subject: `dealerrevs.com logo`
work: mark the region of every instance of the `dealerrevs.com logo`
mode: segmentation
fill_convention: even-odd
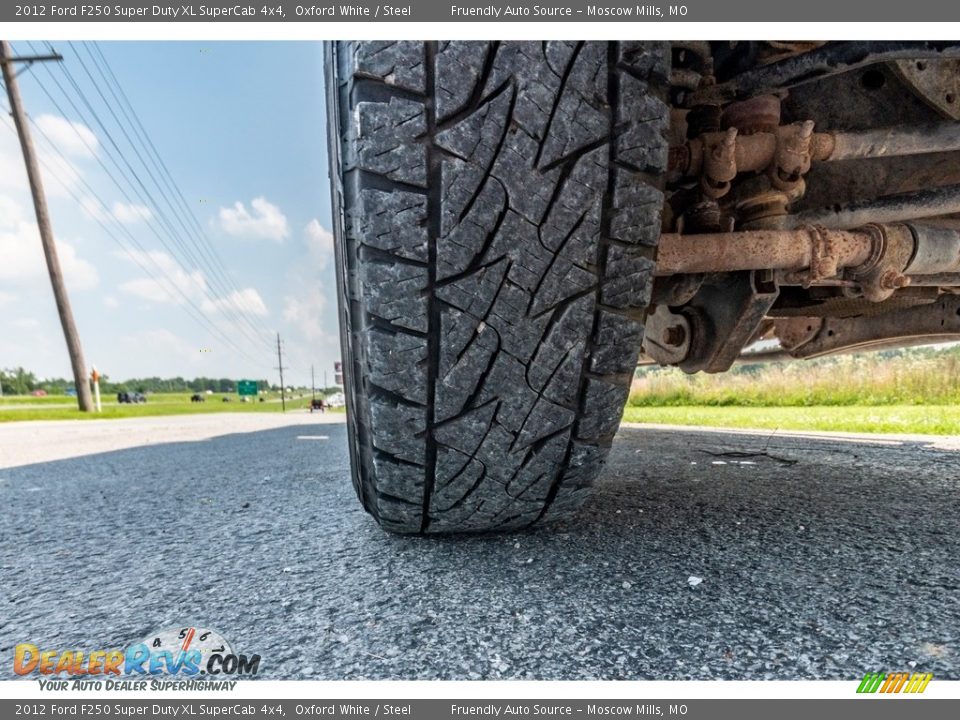
[[[105,649],[88,651],[72,649],[42,649],[33,643],[19,643],[14,650],[14,672],[19,676],[36,675],[69,678],[122,676],[131,677],[175,676],[195,679],[202,675],[211,679],[226,676],[254,676],[258,673],[261,659],[259,654],[248,655],[235,653],[227,641],[217,631],[196,627],[177,627],[161,631],[123,649]]]

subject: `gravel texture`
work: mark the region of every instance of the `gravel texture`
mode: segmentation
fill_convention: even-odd
[[[261,653],[263,678],[613,679],[808,678],[859,679],[866,671],[925,670],[942,679],[960,679],[959,452],[922,441],[861,442],[691,430],[622,428],[592,497],[574,521],[517,534],[448,539],[386,535],[360,508],[349,479],[345,425],[311,423],[223,435],[200,442],[173,442],[0,470],[0,659],[0,673],[10,678],[12,648],[21,641],[54,648],[120,648],[164,627],[195,624],[219,630],[238,652]]]

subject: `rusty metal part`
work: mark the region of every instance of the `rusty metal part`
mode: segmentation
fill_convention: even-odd
[[[824,320],[819,329],[810,339],[789,349],[790,356],[794,358],[810,358],[842,352],[856,351],[960,340],[960,295],[942,295],[936,302],[874,316]]]
[[[781,99],[774,95],[762,95],[748,100],[735,102],[724,108],[721,120],[722,129],[734,127],[738,129],[741,135],[750,135],[760,132],[774,133],[780,125],[781,119]]]
[[[872,224],[865,227],[874,237],[870,259],[858,267],[851,268],[848,274],[850,279],[857,283],[863,296],[868,300],[878,302],[888,299],[895,291],[910,284],[910,278],[905,275],[907,267],[919,244],[916,235],[909,225],[891,225],[883,226]]]
[[[695,90],[700,86],[702,79],[702,75],[695,70],[683,68],[672,68],[670,78],[670,85],[676,87],[684,88],[690,90]]]
[[[900,60],[890,64],[897,76],[921,99],[944,116],[960,121],[960,59],[949,59],[921,60]]]
[[[702,157],[703,168],[700,177],[700,184],[701,190],[705,196],[714,199],[721,197],[729,191],[731,182],[737,175],[736,151],[737,147],[737,128],[730,128],[722,133],[711,133],[704,135]]]
[[[872,230],[822,231],[811,226],[792,230],[762,230],[742,232],[701,234],[696,235],[662,234],[659,245],[656,275],[664,275],[770,269],[801,270],[811,267],[811,263],[818,257],[821,263],[826,252],[813,249],[816,244],[829,241],[829,252],[836,254],[835,263],[838,268],[856,267],[870,260],[876,240]]]
[[[769,189],[750,195],[738,200],[735,205],[735,210],[739,228],[743,230],[770,229],[782,227],[788,214],[791,197],[784,191]]]
[[[654,282],[651,299],[651,305],[664,305],[670,307],[685,305],[698,291],[704,279],[704,275],[694,274],[688,275],[677,275],[666,277],[656,278]]]
[[[822,41],[765,41],[760,44],[757,60],[758,64],[765,65],[817,49],[826,43]]]
[[[816,159],[833,161],[838,160],[916,155],[960,150],[960,122],[940,122],[914,126],[901,126],[862,131],[825,133],[818,141],[819,145]]]
[[[863,297],[853,297],[840,293],[817,298],[805,293],[801,296],[792,296],[789,288],[782,288],[777,302],[767,315],[775,319],[790,318],[821,318],[832,317],[836,318],[873,315],[930,303],[940,298],[940,287],[916,287],[917,283],[912,283],[910,287],[899,290],[888,299],[880,302],[872,302]]]
[[[690,347],[687,355],[678,365],[684,372],[691,373],[702,371],[712,373],[727,371],[742,350],[755,336],[779,292],[772,273],[765,271],[748,271],[715,276],[703,284],[698,292],[683,310],[690,323]]]
[[[721,124],[722,110],[720,104],[699,104],[691,107],[689,111],[686,115],[687,138],[695,138],[705,133],[716,132],[721,129]]]
[[[812,340],[820,332],[825,319],[818,317],[793,317],[791,318],[778,318],[775,322],[775,331],[782,348],[788,352]]]
[[[691,328],[689,320],[682,314],[671,312],[667,306],[659,304],[653,312],[648,314],[646,318],[643,346],[644,352],[658,363],[662,365],[672,365],[682,362],[689,353],[691,345]]]
[[[839,204],[829,207],[809,210],[790,216],[787,225],[792,228],[815,223],[833,229],[858,227],[869,222],[886,223],[893,223],[951,214],[960,212],[960,184],[943,186],[905,193],[884,196],[870,200]]]
[[[732,230],[732,218],[725,216],[716,200],[709,198],[703,201],[694,204],[687,208],[678,220],[677,227],[678,232],[686,234],[717,232],[723,232]]]
[[[728,80],[695,92],[690,100],[694,103],[721,102],[754,97],[793,87],[874,64],[899,60],[931,60],[960,57],[960,42],[918,41],[858,41],[831,42],[805,53],[794,55],[780,61],[752,68]]]
[[[960,288],[960,273],[940,273],[936,274],[916,275],[911,276],[911,286],[915,288],[941,288],[945,289],[956,288]]]
[[[877,302],[887,299],[897,290],[910,284],[912,276],[957,272],[960,268],[960,232],[943,228],[932,228],[914,224],[871,224],[852,230],[829,230],[819,226],[811,226],[790,230],[768,230],[690,235],[663,234],[660,240],[656,276],[690,273],[718,273],[763,269],[789,271],[781,276],[784,284],[808,286],[825,283],[857,288],[867,300]]]
[[[803,193],[803,175],[809,171],[811,163],[811,148],[814,124],[812,119],[778,128],[776,149],[774,161],[768,169],[771,184],[776,188],[788,193],[793,197]]]
[[[960,151],[960,122],[944,122],[915,126],[899,126],[862,131],[813,133],[812,120],[768,129],[757,129],[747,132],[741,127],[730,124],[730,129],[737,128],[741,131],[735,138],[734,165],[738,173],[761,172],[775,164],[779,174],[806,173],[811,161],[830,161],[915,155]],[[704,133],[700,137],[670,149],[669,167],[672,172],[694,177],[711,168],[707,154],[727,137],[721,133]]]
[[[955,273],[960,272],[960,233],[954,230],[940,227],[932,227],[921,225],[910,225],[915,241],[915,250],[905,270],[907,274],[920,276],[943,273]]]

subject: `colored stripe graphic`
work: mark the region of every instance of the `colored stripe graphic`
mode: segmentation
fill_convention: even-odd
[[[868,694],[878,692],[884,694],[908,693],[913,694],[923,693],[933,676],[929,673],[916,673],[910,674],[905,673],[866,673],[858,687],[856,692]]]

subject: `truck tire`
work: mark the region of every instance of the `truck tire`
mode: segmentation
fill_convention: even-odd
[[[650,297],[663,196],[662,182],[667,160],[669,45],[649,42],[340,42],[327,45],[327,86],[331,172],[348,423],[355,486],[365,509],[388,531],[425,534],[510,530],[569,515],[580,505],[601,468],[622,415],[642,339],[644,317]]]

